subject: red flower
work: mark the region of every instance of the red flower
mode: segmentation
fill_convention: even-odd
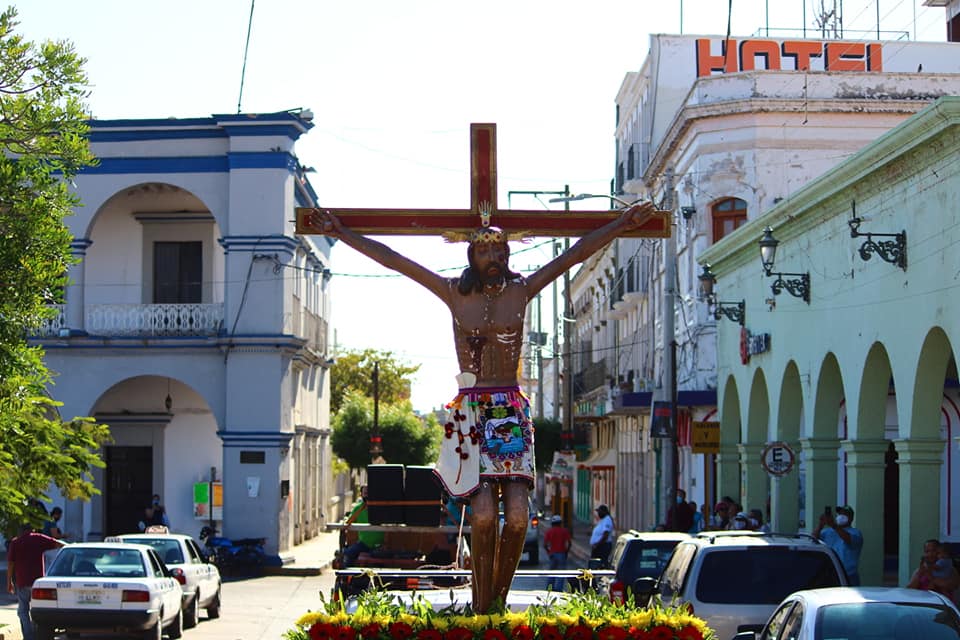
[[[569,627],[565,635],[565,640],[592,640],[593,636],[593,631],[591,627],[587,625],[580,624]]]
[[[505,634],[498,629],[492,628],[491,629],[487,629],[483,632],[482,637],[483,640],[507,640]]]
[[[631,626],[628,631],[629,634],[632,640],[650,640],[650,635],[648,631],[641,629],[637,627]]]
[[[455,628],[448,630],[444,636],[445,640],[472,640],[473,636],[473,632],[466,628],[462,627],[455,627]]]
[[[442,633],[435,629],[421,629],[417,634],[417,640],[442,640],[443,638]]]
[[[334,640],[355,640],[356,636],[356,632],[353,628],[349,626],[343,625],[335,628],[334,635]]]
[[[389,635],[395,640],[407,640],[413,636],[413,629],[409,624],[402,622],[394,622],[389,625]]]
[[[534,636],[534,632],[529,626],[525,625],[519,625],[514,628],[511,634],[514,640],[533,640]]]
[[[624,640],[629,636],[626,630],[622,628],[608,625],[598,630],[597,635],[599,640]]]
[[[689,625],[681,629],[678,634],[679,640],[703,640],[703,636],[701,632],[696,627]]]
[[[377,637],[381,631],[380,625],[376,623],[371,623],[364,626],[360,629],[360,636],[366,640],[370,640]]]
[[[673,640],[674,636],[674,630],[667,626],[663,625],[659,625],[652,628],[649,632],[649,636],[650,640]]]
[[[334,626],[327,623],[316,623],[310,627],[309,632],[308,631],[311,640],[332,640],[334,636]]]
[[[540,636],[541,640],[563,640],[563,637],[557,626],[547,624],[540,627]]]

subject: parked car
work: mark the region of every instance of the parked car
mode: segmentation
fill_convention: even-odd
[[[634,583],[640,577],[656,578],[660,575],[674,549],[678,543],[691,537],[689,534],[678,532],[642,532],[631,530],[618,536],[612,552],[610,563],[615,573],[615,577],[608,587],[609,596],[614,602],[626,602],[634,592]]]
[[[791,594],[778,607],[760,632],[748,631],[736,634],[736,640],[823,640],[839,638],[871,638],[897,640],[957,640],[960,636],[960,614],[949,599],[937,592],[900,588],[866,587],[842,587],[801,591]]]
[[[738,631],[760,630],[771,614],[787,595],[800,590],[848,585],[847,577],[836,555],[830,548],[811,536],[728,531],[724,532],[705,532],[678,543],[659,579],[641,577],[634,582],[634,591],[640,599],[656,595],[664,605],[684,604],[715,631],[717,640],[730,640]]]
[[[171,639],[179,639],[183,634],[182,588],[152,547],[137,544],[105,543],[73,543],[63,547],[45,575],[34,582],[30,607],[31,616],[36,626],[36,640],[53,640],[58,631],[69,633],[102,633],[143,634],[144,638],[159,640],[165,631]]]
[[[189,536],[181,534],[159,533],[145,533],[143,534],[128,534],[107,538],[108,542],[124,542],[144,544],[153,548],[164,562],[176,580],[181,584],[183,592],[184,628],[193,628],[199,623],[199,609],[205,609],[209,618],[219,618],[221,603],[221,577],[218,569],[204,553],[198,543]]]

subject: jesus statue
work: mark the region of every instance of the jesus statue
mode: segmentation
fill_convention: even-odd
[[[467,236],[468,267],[457,277],[442,277],[385,245],[347,227],[333,212],[314,208],[304,219],[312,232],[334,237],[383,265],[419,283],[445,303],[452,316],[455,347],[460,370],[458,395],[448,405],[452,417],[446,425],[436,472],[449,494],[468,499],[471,506],[473,611],[486,614],[496,602],[504,603],[521,555],[529,518],[527,497],[535,482],[534,435],[529,402],[518,386],[518,368],[522,345],[525,310],[531,299],[566,270],[588,258],[617,237],[647,223],[656,210],[651,203],[633,205],[607,223],[587,233],[569,249],[527,277],[510,270],[508,236],[504,230],[490,225],[490,211],[481,211],[482,225]],[[505,522],[498,533],[498,506],[502,501]]]

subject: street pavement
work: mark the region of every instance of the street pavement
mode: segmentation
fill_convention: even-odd
[[[197,640],[279,640],[301,614],[321,607],[321,595],[328,598],[336,575],[329,567],[339,542],[339,532],[326,532],[296,547],[284,555],[284,566],[271,571],[268,575],[246,579],[227,579],[223,585],[223,602],[220,619],[208,620],[202,612],[199,626],[185,632],[185,637]],[[3,592],[0,596],[0,640],[22,640],[15,596]],[[589,553],[590,525],[580,524],[574,531],[574,541],[571,556],[571,566],[585,566]],[[3,583],[6,584],[6,562],[4,556],[0,561]],[[547,562],[541,548],[541,567],[546,567]]]

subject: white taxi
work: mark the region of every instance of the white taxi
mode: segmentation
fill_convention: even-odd
[[[148,545],[154,549],[182,586],[183,592],[184,627],[193,629],[198,623],[200,609],[205,609],[209,618],[218,618],[220,614],[221,600],[221,578],[218,568],[207,560],[199,545],[189,535],[151,532],[146,533],[138,534],[127,534],[107,538],[107,540]]]
[[[90,632],[105,633],[142,634],[144,638],[159,640],[165,631],[171,639],[180,638],[183,632],[182,589],[153,549],[144,545],[120,543],[75,543],[63,547],[45,576],[34,581],[29,611],[36,627],[36,640],[53,640],[59,630],[70,634]]]

